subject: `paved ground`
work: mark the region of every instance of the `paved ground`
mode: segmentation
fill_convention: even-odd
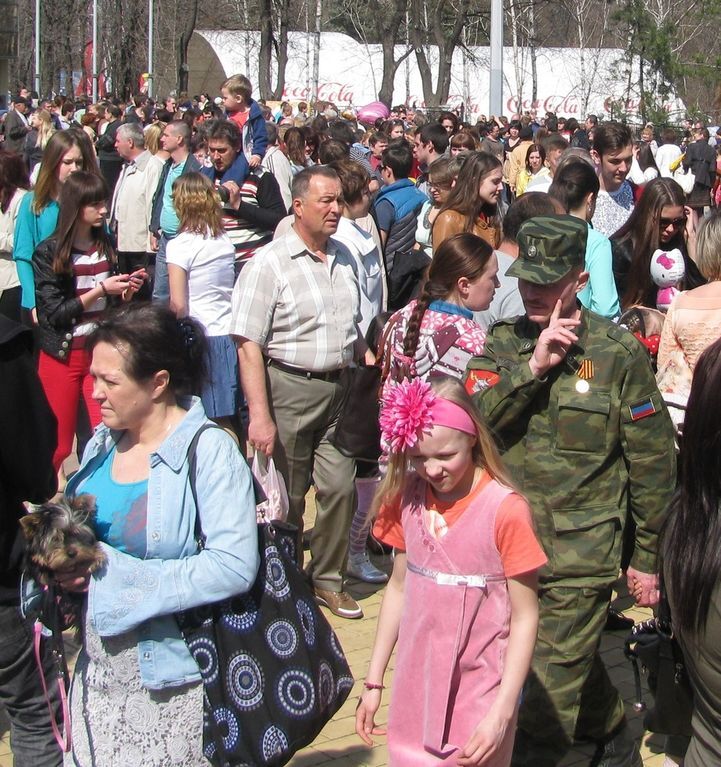
[[[383,737],[377,738],[378,743],[371,749],[367,748],[354,733],[354,714],[356,701],[361,685],[356,681],[356,687],[346,703],[310,747],[298,753],[290,763],[291,767],[313,767],[318,764],[327,767],[380,767],[389,763]],[[364,619],[356,621],[338,619],[326,612],[338,634],[356,679],[363,680],[371,650],[383,590],[351,581],[349,589],[362,605],[365,615]],[[634,732],[639,739],[643,737],[642,753],[645,767],[661,767],[664,759],[662,752],[663,739],[657,736],[644,736],[641,717],[632,710],[634,690],[631,668],[623,653],[624,631],[615,634],[605,633],[601,650],[612,679],[627,702],[627,714]],[[0,767],[11,767],[12,761],[6,722],[0,719]],[[564,763],[563,767],[578,767],[588,765],[593,748],[575,750]],[[636,620],[642,620],[649,616],[649,611],[629,609],[625,612]],[[375,558],[376,564],[389,571],[391,565],[389,557]],[[386,700],[377,717],[379,723],[387,722],[387,692]],[[392,673],[386,679],[387,685],[392,683]],[[630,605],[629,599],[622,606]],[[121,767],[137,767],[132,764]]]

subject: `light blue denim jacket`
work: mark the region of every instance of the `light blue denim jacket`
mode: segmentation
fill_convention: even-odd
[[[107,566],[91,577],[85,617],[101,637],[116,636],[134,629],[138,637],[138,652],[142,684],[149,689],[162,689],[201,680],[200,673],[184,641],[174,616],[177,612],[247,591],[255,580],[259,564],[255,501],[250,471],[233,440],[220,429],[207,429],[200,437],[196,453],[196,486],[202,530],[206,541],[200,552],[194,534],[195,508],[188,477],[188,448],[198,428],[208,422],[199,398],[183,399],[180,404],[189,409],[185,417],[150,457],[147,518],[147,558],[141,560],[101,543],[108,560]],[[82,492],[82,481],[94,472],[120,435],[101,425],[87,446],[79,470],[68,483],[66,495]]]

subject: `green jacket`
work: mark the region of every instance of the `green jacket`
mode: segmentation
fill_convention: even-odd
[[[541,580],[576,587],[606,584],[616,579],[620,565],[622,530],[629,510],[636,524],[635,545],[631,565],[644,572],[655,572],[658,536],[675,483],[676,464],[673,427],[658,390],[646,351],[632,334],[583,308],[576,342],[564,362],[549,371],[544,380],[535,379],[528,364],[541,328],[524,317],[498,322],[489,331],[483,356],[472,359],[468,366],[467,388],[475,390],[474,401],[497,438],[512,477],[531,504],[538,533],[550,562],[541,573]]]

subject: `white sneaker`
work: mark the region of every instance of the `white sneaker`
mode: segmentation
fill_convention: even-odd
[[[376,568],[370,560],[368,553],[365,552],[360,555],[353,555],[349,556],[346,573],[350,576],[367,583],[384,583],[388,581],[388,577],[386,573]]]

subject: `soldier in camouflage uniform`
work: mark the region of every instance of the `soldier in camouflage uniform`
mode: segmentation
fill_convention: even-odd
[[[518,232],[519,257],[506,273],[518,277],[526,315],[496,323],[489,332],[483,356],[469,362],[466,385],[496,437],[518,487],[529,498],[539,536],[550,562],[541,573],[539,594],[540,620],[538,641],[520,712],[513,766],[544,767],[557,764],[574,740],[593,740],[599,744],[596,765],[632,767],[641,764],[638,749],[627,731],[622,700],[607,675],[598,650],[614,582],[619,573],[623,526],[629,509],[636,524],[635,549],[626,577],[639,605],[650,605],[657,597],[655,572],[658,535],[675,482],[674,430],[657,388],[646,352],[629,332],[582,308],[575,298],[589,277],[583,270],[588,225],[570,216],[545,216],[528,220]]]

